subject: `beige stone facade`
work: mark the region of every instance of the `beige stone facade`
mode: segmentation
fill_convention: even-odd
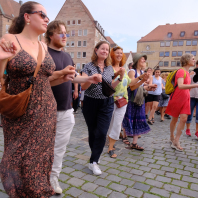
[[[174,24],[172,25],[168,24],[163,26],[159,26],[137,42],[137,53],[145,53],[148,57],[147,62],[147,66],[153,68],[158,65],[160,66],[161,70],[166,71],[172,71],[176,69],[180,68],[180,59],[183,54],[188,53],[192,53],[197,61],[198,57],[198,27],[198,23],[191,23],[187,24]]]
[[[65,22],[67,26],[67,32],[69,35],[65,49],[65,51],[69,53],[71,56],[78,70],[82,69],[84,65],[85,64],[91,61],[91,57],[94,49],[94,47],[98,42],[102,40],[106,40],[105,36],[104,35],[104,31],[98,22],[94,20],[91,14],[81,0],[66,0],[56,18],[56,20],[61,20]]]

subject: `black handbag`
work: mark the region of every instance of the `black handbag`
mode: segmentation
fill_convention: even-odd
[[[116,92],[114,88],[108,83],[103,79],[105,78],[102,78],[102,92],[104,96],[109,97],[111,96]],[[98,66],[96,66],[99,74],[100,74],[100,71]]]
[[[163,99],[168,99],[169,97],[170,96],[164,93],[161,94]]]

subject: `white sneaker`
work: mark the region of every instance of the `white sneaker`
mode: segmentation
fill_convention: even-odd
[[[98,164],[94,164],[90,163],[89,165],[89,169],[92,170],[95,175],[101,175],[102,173],[102,172],[99,167]]]
[[[62,190],[59,184],[58,179],[56,176],[52,176],[51,178],[50,176],[50,181],[51,185],[54,190],[56,194],[61,194],[62,192]]]

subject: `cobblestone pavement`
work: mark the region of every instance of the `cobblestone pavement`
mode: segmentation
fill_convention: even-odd
[[[170,120],[166,120],[162,123],[160,122],[160,117],[156,115],[156,123],[150,128],[152,129],[147,135],[143,135],[138,141],[140,146],[144,146],[145,150],[142,152],[126,149],[124,144],[119,140],[116,144],[116,153],[119,156],[115,159],[110,158],[107,153],[107,148],[106,146],[100,160],[100,167],[104,173],[100,176],[94,176],[91,171],[87,168],[90,152],[87,140],[87,128],[81,113],[75,114],[76,122],[67,150],[64,157],[63,168],[59,179],[61,187],[64,189],[62,195],[54,196],[52,198],[72,197],[87,198],[105,197],[114,198],[130,198],[134,197],[153,198],[165,197],[172,198],[182,198],[191,197],[198,198],[198,141],[194,138],[195,128],[194,117],[191,129],[192,137],[188,137],[183,133],[181,140],[181,144],[185,150],[184,152],[179,152],[171,149],[169,141],[169,126]],[[0,129],[0,159],[3,155],[3,136],[2,129]],[[0,180],[0,198],[8,197],[5,193],[4,189]]]

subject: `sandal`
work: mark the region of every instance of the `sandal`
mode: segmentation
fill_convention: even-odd
[[[152,120],[150,120],[148,119],[147,123],[151,125],[153,125]]]
[[[117,156],[114,152],[114,150],[110,150],[108,153],[111,158],[116,158]],[[116,156],[113,157],[114,153]]]
[[[176,149],[178,151],[183,152],[183,148],[181,147],[179,142],[177,143],[175,143],[174,140],[171,146],[171,148]]]
[[[130,145],[130,143],[127,137],[123,138],[122,137],[122,142],[127,145]]]
[[[153,117],[151,121],[152,121],[153,124],[155,122]]]
[[[132,143],[130,146],[132,150],[133,149],[143,151],[144,149],[144,148],[137,145],[137,143],[135,144]]]

